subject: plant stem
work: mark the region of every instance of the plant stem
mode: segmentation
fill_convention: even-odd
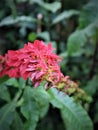
[[[98,47],[98,40],[96,40],[95,51],[94,49],[93,59],[90,71],[89,75],[89,79],[90,79],[94,76],[95,72],[96,65],[97,61]],[[96,37],[97,39],[97,36]]]

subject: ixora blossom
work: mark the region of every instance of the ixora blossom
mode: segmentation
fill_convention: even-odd
[[[0,77],[7,75],[10,77],[18,78],[21,77],[25,80],[26,80],[29,78],[30,78],[34,86],[34,87],[38,87],[42,81],[46,81],[45,88],[56,87],[57,89],[65,91],[65,92],[70,94],[69,87],[73,93],[77,88],[77,84],[70,80],[69,77],[70,76],[65,76],[61,73],[59,65],[59,62],[61,62],[61,58],[57,55],[53,53],[53,49],[50,43],[47,46],[43,41],[35,40],[34,43],[27,42],[29,43],[27,44],[26,45],[25,43],[24,48],[17,50],[16,51],[10,50],[3,56],[0,55]]]

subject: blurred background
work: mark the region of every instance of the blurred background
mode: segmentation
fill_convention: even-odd
[[[45,43],[51,43],[54,48],[55,48],[55,52],[63,58],[61,65],[61,71],[65,74],[63,75],[68,75],[75,81],[79,84],[81,88],[85,90],[92,100],[90,103],[85,103],[85,108],[88,112],[89,115],[93,121],[94,129],[97,130],[98,122],[98,0],[0,0],[0,54],[4,55],[8,50],[15,50],[23,47],[28,41],[32,42],[36,39],[39,39],[45,41]],[[59,110],[50,106],[48,113],[43,120],[39,121],[39,123],[36,130],[64,130],[64,126],[60,114]],[[1,103],[0,107],[2,107],[4,103]]]

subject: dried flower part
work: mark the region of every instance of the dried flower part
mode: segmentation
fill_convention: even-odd
[[[35,40],[34,43],[29,43],[24,45],[24,48],[14,51],[13,50],[9,50],[8,52],[4,57],[0,56],[0,77],[7,75],[10,77],[18,78],[21,77],[26,80],[29,78],[30,78],[34,86],[34,87],[38,87],[43,80],[47,81],[47,84],[45,84],[45,88],[55,87],[54,86],[59,90],[61,90],[68,94],[72,93],[76,90],[77,86],[77,84],[70,80],[69,77],[70,76],[65,76],[61,73],[60,68],[58,64],[61,62],[61,58],[55,54],[53,52],[54,49],[52,48],[51,44],[46,45],[43,41]],[[3,60],[4,59],[6,60]]]

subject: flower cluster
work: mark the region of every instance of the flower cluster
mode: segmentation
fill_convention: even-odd
[[[61,62],[61,58],[55,54],[53,53],[53,49],[51,45],[51,44],[46,45],[43,41],[35,40],[34,43],[29,43],[24,45],[24,48],[14,51],[10,50],[6,53],[4,57],[0,55],[0,77],[4,76],[5,75],[9,75],[7,76],[17,78],[21,77],[26,80],[29,78],[31,79],[35,87],[38,87],[42,81],[47,81],[46,85],[45,83],[45,88],[54,87],[55,87],[58,89],[62,89],[67,92],[68,88],[77,88],[77,84],[70,80],[68,76],[65,76],[61,73],[60,68],[58,64]]]

